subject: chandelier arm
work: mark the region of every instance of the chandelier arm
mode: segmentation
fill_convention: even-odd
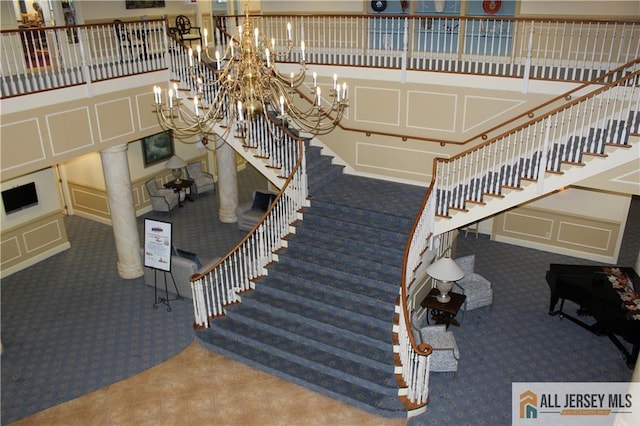
[[[274,141],[282,141],[286,133],[295,136],[296,130],[314,134],[325,134],[333,130],[341,119],[348,104],[346,97],[346,83],[341,89],[334,74],[333,87],[323,97],[317,85],[315,72],[313,78],[312,97],[305,86],[306,72],[304,42],[300,42],[300,54],[299,69],[286,75],[276,67],[277,60],[290,56],[293,49],[290,24],[287,24],[287,40],[285,48],[276,48],[275,39],[268,40],[254,24],[260,21],[249,17],[248,3],[245,0],[245,18],[236,35],[227,35],[221,52],[216,48],[210,49],[205,33],[204,49],[197,45],[195,58],[193,50],[189,49],[187,86],[192,94],[193,107],[183,104],[176,85],[174,98],[170,89],[166,107],[162,102],[162,89],[154,87],[156,111],[160,125],[164,128],[173,129],[180,138],[186,139],[220,130],[226,135],[231,134],[247,143],[266,151],[273,149],[273,145],[258,143],[254,136],[264,138],[268,132]],[[300,101],[293,97],[300,96]]]

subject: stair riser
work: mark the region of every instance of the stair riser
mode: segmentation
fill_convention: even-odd
[[[324,275],[329,276],[337,280],[357,283],[367,287],[377,288],[384,291],[388,291],[390,294],[397,295],[397,284],[387,282],[374,279],[360,275],[330,268],[326,266],[321,266],[304,260],[288,257],[281,257],[279,262],[284,265],[290,265],[308,271],[308,276],[312,275],[318,272]]]
[[[332,275],[328,275],[334,271],[329,271],[326,275],[322,273],[309,273],[309,271],[290,264],[285,266],[281,262],[277,267],[269,270],[269,276],[291,281],[302,280],[311,282],[315,285],[327,288],[331,291],[335,289],[355,294],[367,300],[372,299],[380,304],[387,305],[397,298],[398,288],[393,289],[386,286],[383,287],[370,282],[366,284],[362,284],[353,280],[349,280],[339,279]]]
[[[298,276],[294,276],[276,271],[270,271],[270,275],[260,281],[261,286],[268,286],[279,289],[283,289],[294,294],[314,300],[317,299],[333,306],[340,307],[344,307],[350,310],[364,313],[374,310],[391,311],[393,307],[387,303],[371,297],[365,294],[349,291],[349,286],[344,289],[334,286],[330,286],[318,281],[307,280]]]
[[[302,369],[294,363],[285,361],[280,368],[273,368],[272,365],[281,365],[280,359],[267,353],[258,354],[254,351],[245,355],[241,344],[228,339],[222,343],[228,343],[233,349],[226,349],[221,343],[217,344],[203,340],[203,345],[226,356],[240,360],[248,365],[323,394],[344,401],[369,412],[387,417],[406,417],[406,409],[399,402],[397,396],[377,395],[367,391],[361,392],[350,384],[339,379],[319,372],[304,373],[309,369]],[[264,355],[262,362],[254,361],[255,355]],[[326,383],[318,386],[318,382]]]
[[[331,249],[324,247],[319,247],[294,238],[288,242],[287,254],[302,259],[313,257],[319,259],[323,259],[332,263],[336,269],[352,270],[356,266],[366,277],[370,271],[380,275],[388,276],[388,280],[399,280],[402,269],[382,262],[382,259],[361,257],[351,255],[349,250],[342,250],[338,247]],[[375,254],[380,258],[380,253]]]
[[[360,253],[364,253],[369,257],[382,254],[380,261],[390,265],[396,266],[402,263],[404,251],[395,247],[390,247],[370,242],[364,243],[356,238],[341,238],[339,247],[349,247]],[[305,241],[310,240],[316,242],[320,241],[334,244],[336,240],[334,236],[326,232],[322,232],[301,226],[297,228],[295,238],[299,238]]]

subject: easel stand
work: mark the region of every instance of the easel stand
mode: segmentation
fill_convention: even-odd
[[[178,289],[174,278],[172,272],[162,271],[164,274],[164,289],[165,297],[158,297],[157,280],[157,274],[160,270],[154,268],[154,301],[153,308],[157,310],[158,304],[164,304],[167,308],[167,312],[171,312],[172,309],[169,302],[176,300],[183,300],[183,298],[180,294]],[[176,297],[171,299],[169,297],[167,281],[167,275],[171,276],[176,293]]]

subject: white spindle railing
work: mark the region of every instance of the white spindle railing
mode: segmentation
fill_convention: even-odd
[[[403,57],[407,58],[406,68],[413,70],[472,73],[514,77],[576,81],[589,81],[610,70],[629,62],[640,55],[640,37],[637,20],[623,21],[525,19],[504,17],[490,18],[432,15],[315,16],[304,19],[298,16],[261,16],[260,25],[266,33],[277,34],[284,22],[304,23],[304,30],[296,33],[297,40],[305,39],[308,61],[319,64],[350,65],[395,68],[403,68]],[[276,41],[286,43],[285,38]],[[406,36],[408,43],[402,43]],[[296,62],[300,57],[294,56]]]
[[[276,45],[286,45],[285,22],[292,21],[296,39],[306,41],[307,62],[452,72],[468,72],[526,78],[549,78],[569,80],[587,80],[639,56],[638,22],[557,21],[402,15],[378,17],[366,16],[262,17],[260,24],[264,32],[276,38]],[[546,170],[555,170],[562,161],[577,162],[581,156],[571,148],[568,135],[582,142],[596,122],[602,130],[586,144],[588,152],[601,153],[606,143],[624,143],[624,136],[631,130],[637,131],[640,102],[637,85],[638,71],[633,67],[602,79],[603,84],[625,75],[623,81],[608,85],[561,108],[452,159],[436,161],[434,180],[417,217],[405,251],[397,325],[399,369],[407,388],[401,390],[413,404],[426,405],[429,389],[429,345],[418,346],[412,336],[407,303],[410,285],[425,249],[435,249],[440,257],[451,246],[451,234],[433,237],[435,215],[448,215],[449,208],[464,208],[467,201],[481,202],[484,194],[500,194],[502,186],[517,186],[522,179],[534,180]],[[38,29],[27,42],[23,31],[2,31],[3,44],[1,76],[3,97],[123,76],[165,68],[164,53],[168,52],[172,75],[181,81],[182,90],[194,90],[185,50],[173,40],[168,50],[164,21]],[[253,288],[255,279],[267,273],[266,265],[276,259],[275,252],[284,245],[283,239],[307,202],[306,166],[304,162],[304,144],[287,131],[268,129],[266,119],[253,121],[251,130],[237,129],[236,136],[245,137],[244,143],[288,179],[281,192],[260,223],[228,254],[204,274],[194,277],[192,287],[195,322],[199,327],[207,327],[211,318],[224,314],[225,306],[238,302],[241,294]],[[122,29],[145,40],[145,44],[123,44]],[[48,56],[37,48],[42,32],[47,36]],[[293,48],[293,60],[300,60],[300,47]]]
[[[2,97],[22,95],[40,91],[60,88],[138,74],[167,68],[164,57],[167,51],[165,20],[150,20],[136,22],[101,24],[81,26],[55,27],[1,31],[3,49],[0,55],[0,83]]]
[[[626,144],[630,132],[637,133],[640,107],[640,89],[637,84],[640,73],[637,60],[622,73],[626,76],[615,82],[607,84],[587,94],[569,102],[564,106],[530,121],[471,150],[461,153],[450,159],[437,159],[434,192],[437,196],[437,215],[448,216],[450,209],[464,209],[467,201],[481,202],[485,195],[501,195],[504,187],[519,187],[521,180],[537,180],[547,172],[560,172],[563,163],[582,163],[582,156],[586,154],[602,155],[607,144]]]
[[[522,78],[526,83],[530,78],[572,81],[589,81],[640,56],[640,21],[556,20],[513,18],[485,18],[421,14],[417,15],[369,15],[329,16],[269,15],[258,17],[261,30],[275,39],[277,46],[287,46],[286,22],[291,22],[295,43],[288,61],[299,62],[301,58],[300,39],[306,42],[306,62],[317,64],[380,67],[406,70],[471,73]],[[3,31],[0,73],[2,98],[157,70],[167,68],[163,55],[167,52],[165,20],[146,21]],[[215,17],[214,21],[223,27],[210,30],[214,40],[224,45],[223,29],[233,34],[237,32],[235,19],[241,24],[246,17]]]
[[[283,238],[290,233],[292,224],[299,219],[298,213],[307,203],[307,186],[303,142],[286,134],[284,137],[290,147],[296,146],[297,157],[296,162],[282,190],[261,221],[237,246],[206,273],[192,277],[192,290],[195,324],[200,327],[208,327],[210,319],[223,314],[225,306],[240,301],[240,294],[254,287],[254,279],[267,274],[266,265],[275,260],[275,252],[284,246]],[[270,138],[270,133],[251,132],[256,137],[262,134]]]

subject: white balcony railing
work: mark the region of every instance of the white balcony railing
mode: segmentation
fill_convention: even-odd
[[[276,40],[276,46],[287,46],[286,23],[291,21],[295,40],[306,40],[306,62],[317,64],[393,68],[403,70],[482,74],[528,79],[549,79],[569,81],[589,81],[640,56],[640,35],[638,20],[625,21],[487,18],[434,15],[362,15],[334,16],[267,15],[259,17],[261,30]],[[145,21],[3,31],[0,74],[1,97],[7,97],[164,69],[167,46],[166,23],[162,20]],[[217,17],[211,21],[220,26],[209,31],[216,43],[225,44],[224,30],[234,34],[245,17]],[[300,61],[300,45],[293,48],[291,61]]]
[[[426,249],[435,249],[441,256],[450,244],[450,234],[433,236],[435,217],[461,205],[473,193],[456,191],[459,187],[471,188],[479,173],[493,173],[500,177],[495,187],[514,184],[518,178],[534,178],[560,161],[575,161],[575,150],[565,147],[560,156],[550,158],[550,143],[569,141],[569,134],[581,137],[593,126],[609,129],[592,143],[595,153],[603,144],[620,141],[616,136],[638,127],[638,61],[616,72],[606,73],[639,57],[640,47],[637,22],[581,21],[500,18],[493,19],[440,16],[362,16],[263,16],[260,23],[263,31],[276,39],[276,45],[286,45],[286,22],[290,21],[298,33],[293,38],[307,42],[307,62],[320,64],[385,67],[407,70],[471,73],[515,77],[585,81],[601,77],[595,91],[469,151],[436,163],[434,182],[427,192],[405,248],[402,281],[399,288],[398,321],[392,326],[398,342],[393,346],[401,362],[396,371],[404,383],[399,390],[417,410],[425,407],[429,394],[429,356],[432,348],[427,344],[418,345],[412,337],[407,303],[410,283]],[[167,68],[184,90],[193,90],[185,48],[166,37],[164,20],[131,23],[2,32],[3,44],[1,78],[3,98]],[[287,180],[277,199],[258,225],[231,251],[207,272],[192,278],[195,324],[207,328],[211,319],[223,314],[226,306],[240,301],[241,293],[255,287],[255,279],[267,273],[266,265],[277,259],[276,251],[285,245],[284,239],[308,202],[304,143],[283,129],[279,144],[273,144],[271,131],[236,129],[235,137],[244,138],[241,145],[257,152]],[[520,172],[497,174],[506,165],[515,165],[523,155],[528,156],[529,166],[519,168]],[[122,44],[124,30],[139,37],[136,44]],[[234,32],[224,17],[215,17],[222,28]],[[293,60],[299,60],[300,48],[295,48]],[[490,180],[481,190],[491,192]],[[263,122],[253,122],[252,126],[268,126]],[[241,24],[244,17],[233,17]]]
[[[1,33],[2,40],[0,76],[0,92],[3,98],[83,84],[87,85],[99,81],[166,69],[167,38],[165,20],[151,20],[135,22],[88,25],[84,26],[51,27],[5,31]]]

